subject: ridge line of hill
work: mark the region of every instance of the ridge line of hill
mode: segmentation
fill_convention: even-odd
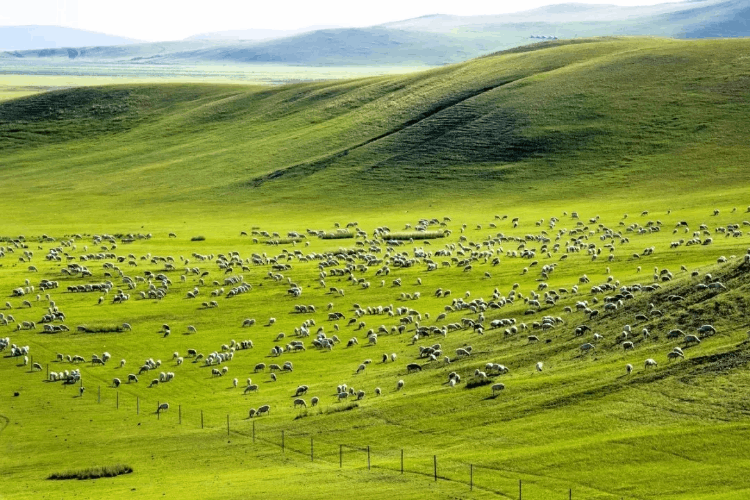
[[[471,90],[445,102],[438,102],[434,107],[399,125],[385,132],[347,148],[330,154],[325,157],[315,161],[298,163],[272,172],[268,174],[256,177],[245,183],[252,187],[258,187],[267,181],[279,178],[283,176],[300,172],[305,172],[309,175],[324,169],[335,160],[348,155],[351,152],[400,132],[421,122],[449,108],[485,93],[526,78],[531,75],[526,75],[504,80],[500,83],[479,89]]]

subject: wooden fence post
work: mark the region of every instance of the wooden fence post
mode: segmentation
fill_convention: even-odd
[[[369,471],[371,467],[370,454],[370,447],[368,444],[367,449],[367,459],[368,469]]]

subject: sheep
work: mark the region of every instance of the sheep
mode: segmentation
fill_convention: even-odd
[[[233,382],[233,387],[236,388],[238,387],[238,379],[236,378],[234,378],[232,382]]]
[[[347,398],[348,396],[348,392],[342,391],[337,394],[337,401],[339,402]]]
[[[265,413],[270,415],[270,405],[264,405],[260,407],[259,407],[256,414],[258,416]]]
[[[633,369],[633,365],[629,363],[627,364],[626,365],[626,372],[629,376],[632,373]]]
[[[248,393],[249,392],[253,392],[258,391],[259,386],[256,384],[248,384],[245,388],[243,392],[243,395]]]
[[[698,333],[703,336],[707,336],[716,334],[716,329],[711,325],[706,324],[702,326],[697,329]]]
[[[366,365],[364,364],[360,364],[356,371],[356,374],[358,374],[366,369]]]
[[[266,367],[265,363],[257,363],[254,368],[254,372],[264,371]]]
[[[121,382],[122,381],[118,378],[114,378],[112,382],[112,386],[115,388],[117,388],[120,386]]]
[[[405,384],[403,380],[402,379],[397,382],[397,388],[396,386],[397,391],[403,389],[403,388]]]
[[[153,379],[149,385],[148,387],[150,388],[158,385],[159,383],[159,379]]]
[[[699,344],[701,343],[701,340],[695,335],[686,335],[683,340],[686,346],[690,343],[694,343]]]
[[[411,363],[407,365],[407,373],[417,372],[422,370],[422,366],[416,363]]]
[[[249,411],[249,413],[248,418],[252,418],[256,415],[257,411],[256,409],[252,408]]]
[[[634,343],[631,341],[627,341],[622,344],[624,350],[630,350],[634,349]]]
[[[306,408],[307,408],[307,404],[305,400],[301,398],[298,398],[294,400],[294,405],[295,409],[297,406],[303,406]]]
[[[670,351],[667,355],[668,360],[671,361],[674,359],[679,358],[683,358],[684,360],[684,355],[681,351],[676,350]]]
[[[657,362],[653,359],[652,358],[648,358],[645,362],[644,365],[644,369],[646,369],[649,367],[655,367],[657,366]]]
[[[505,385],[502,383],[496,383],[491,386],[492,392],[494,396],[496,392],[501,391],[505,389]]]
[[[376,396],[380,396],[382,392],[380,388],[381,387],[376,387],[374,391],[376,395]]]
[[[167,411],[169,408],[169,404],[167,403],[162,403],[158,405],[157,412],[156,412],[157,414],[163,411]]]
[[[596,349],[595,345],[594,345],[590,343],[586,343],[580,346],[580,350],[583,352],[586,352],[590,350],[594,350]]]
[[[136,375],[134,374],[129,374],[128,377],[128,383],[135,382],[133,383],[137,383],[138,381],[138,379]]]
[[[308,392],[308,386],[306,385],[299,385],[295,392],[295,397],[297,397]]]
[[[314,407],[318,404],[319,400],[319,398],[318,397],[315,397],[311,398],[311,406]]]
[[[543,368],[543,362],[539,361],[541,362],[537,362],[535,367],[536,371],[541,372],[542,372]]]
[[[42,369],[43,369],[41,364],[35,362],[35,363],[32,364],[32,371],[36,370],[37,371],[42,371]]]

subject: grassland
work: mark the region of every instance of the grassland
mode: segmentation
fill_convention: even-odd
[[[0,358],[1,437],[0,471],[8,498],[126,496],[208,498],[365,496],[369,498],[516,498],[521,479],[525,498],[577,498],[746,498],[748,458],[748,324],[747,213],[747,41],[684,42],[622,38],[498,55],[412,75],[289,85],[276,88],[217,85],[125,85],[57,91],[0,104],[0,199],[5,237],[25,237],[26,245],[0,257],[0,288],[16,321],[39,321],[53,299],[72,331],[52,334],[0,325],[0,334],[29,347],[41,373],[9,357]],[[479,317],[467,309],[436,319],[454,299],[509,297],[514,285],[527,298],[543,281],[562,298],[530,316],[523,300],[485,311],[485,321],[513,317],[531,328],[512,336],[488,327],[482,336],[467,328],[413,342],[414,323],[402,334],[379,334],[377,346],[367,347],[366,330],[399,325],[402,315],[364,315],[365,329],[347,325],[355,305],[407,307],[420,312],[422,327]],[[371,287],[329,274],[321,286],[317,255],[359,248],[385,260],[388,244],[372,232],[385,225],[394,232],[413,231],[420,219],[445,219],[446,238],[391,244],[394,253],[453,248],[433,272],[423,262],[376,277],[377,264],[353,272]],[[171,353],[218,351],[232,340],[252,339],[255,348],[236,351],[226,376],[214,378],[202,362],[175,364]],[[656,292],[638,292],[614,313],[603,312],[604,294],[591,294],[592,284],[651,285],[655,267],[675,275]],[[306,351],[270,357],[270,347],[287,343],[306,318],[344,342],[330,351],[315,349],[305,337]],[[75,368],[55,355],[104,353],[114,356],[105,366],[80,365],[86,392],[44,380],[47,372]],[[46,481],[50,473],[127,463],[133,474],[87,481]],[[173,282],[163,300],[140,299],[148,284],[138,281],[132,291],[106,261],[116,264],[127,277],[162,272]],[[692,334],[701,324],[713,324],[719,333],[685,350],[685,359],[669,363],[665,355],[682,341],[664,338],[673,327]],[[151,356],[176,379],[148,389],[153,372],[113,389],[112,378],[125,379]],[[217,265],[218,255],[235,251],[244,259],[264,254],[292,267],[283,271],[247,262],[228,273]],[[465,387],[487,362],[504,363],[511,373],[492,377],[506,389],[493,397],[489,386]],[[132,297],[120,305],[97,293],[68,293],[67,285],[108,281]],[[574,328],[585,322],[603,336],[594,355],[583,355]],[[332,232],[355,220],[368,239],[319,239],[305,230]],[[306,233],[305,243],[269,246],[252,231]],[[29,308],[10,291],[44,279],[59,280],[60,289],[28,294]],[[595,261],[584,249],[560,259],[577,228],[601,253]],[[336,386],[345,383],[368,393],[354,408],[335,401]],[[419,359],[417,346],[438,342],[453,363]],[[625,324],[650,330],[651,338],[636,335],[634,351],[623,350],[620,334]],[[304,398],[321,397],[317,408],[294,409],[294,391],[300,383],[311,386]],[[225,277],[239,275],[253,290],[229,299]],[[253,372],[256,363],[295,363],[292,373]],[[468,272],[458,262],[484,249],[501,259],[496,267],[479,255]],[[603,313],[596,319],[563,310],[582,300]],[[125,324],[133,331],[80,333],[75,327]],[[530,327],[544,315],[560,316],[564,323],[544,332]],[[89,267],[91,278],[68,276],[60,270],[73,262]],[[63,243],[70,260],[48,261],[43,256]],[[708,272],[728,289],[698,290]],[[152,235],[110,241],[94,242],[93,234]],[[271,415],[248,419],[248,409],[271,404]],[[648,312],[651,302],[665,314],[637,322],[634,315]],[[508,255],[522,244],[537,251],[531,259]],[[730,238],[715,229],[737,223],[743,235]],[[671,242],[695,237],[711,244],[670,247]],[[473,356],[456,360],[455,348],[472,345]],[[260,386],[258,393],[242,394],[247,376]],[[446,384],[449,371],[459,372],[463,382],[452,388]],[[327,321],[330,302],[347,320]],[[176,270],[171,271],[153,256],[173,256]],[[100,252],[122,257],[84,260],[80,256]],[[292,298],[287,277],[302,288],[302,297]],[[294,313],[296,304],[315,305],[315,313]],[[410,362],[425,364],[421,373],[406,374]],[[382,353],[397,353],[396,362],[380,363]],[[156,417],[157,402],[169,402],[171,408]],[[584,273],[592,282],[570,293]],[[643,369],[646,357],[658,360],[657,369]],[[552,263],[556,270],[543,279],[540,268]],[[469,464],[474,464],[474,491],[469,490]],[[354,373],[365,358],[373,361],[361,374]],[[450,297],[435,297],[437,288],[453,290]],[[440,480],[430,477],[436,454]],[[245,317],[258,320],[254,327],[242,328]],[[371,446],[371,471],[367,468],[366,447]],[[407,473],[399,474],[402,449]],[[608,229],[621,236],[601,240]],[[356,335],[360,345],[344,347]],[[197,299],[185,298],[197,286]]]

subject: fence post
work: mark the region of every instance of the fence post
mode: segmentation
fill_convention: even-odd
[[[343,458],[343,445],[340,444],[339,447],[339,456],[340,468],[342,468]]]
[[[473,491],[473,464],[470,464],[470,491]]]
[[[523,480],[519,479],[519,500],[522,500],[522,481]]]
[[[203,410],[201,410],[201,429],[205,428],[204,427],[204,421]]]
[[[47,380],[49,380],[49,366],[48,362],[46,366],[47,376]]]
[[[434,455],[434,481],[437,481],[437,457],[438,456]]]
[[[401,449],[401,472],[402,476],[404,472],[404,451],[405,450]]]
[[[252,425],[252,435],[253,443],[255,443],[256,436],[255,427],[255,420],[253,420]]]
[[[157,401],[157,420],[160,420],[160,410],[159,412],[160,405],[160,401]]]
[[[368,469],[369,471],[371,467],[370,456],[370,447],[368,444],[367,449],[367,457]]]
[[[119,409],[119,391],[117,391],[116,394],[116,409]]]
[[[282,453],[285,453],[285,439],[284,430],[282,430],[281,433],[281,437]]]
[[[572,500],[572,489],[573,488],[569,489],[569,500]]]
[[[314,444],[312,436],[310,439],[311,445],[311,449],[310,453],[311,457],[311,462],[315,461],[314,460]]]

